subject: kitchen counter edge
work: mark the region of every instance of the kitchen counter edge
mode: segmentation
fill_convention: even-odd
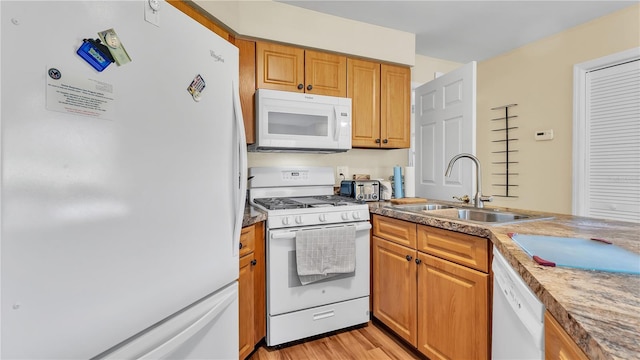
[[[267,221],[267,213],[248,204],[245,205],[242,227],[247,227],[263,221]]]

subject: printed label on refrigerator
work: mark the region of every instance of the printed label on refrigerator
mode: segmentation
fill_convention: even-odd
[[[83,116],[106,119],[113,119],[114,113],[114,93],[112,84],[107,83],[93,79],[80,77],[67,73],[56,67],[48,67],[46,77],[47,81],[46,92],[46,106],[47,110],[69,113]]]

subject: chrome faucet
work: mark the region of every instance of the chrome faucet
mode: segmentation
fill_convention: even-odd
[[[479,160],[474,155],[466,153],[462,153],[453,157],[450,161],[446,170],[445,175],[447,177],[449,177],[453,168],[454,163],[459,159],[465,157],[473,160],[476,166],[476,192],[474,200],[474,206],[477,208],[483,208],[483,202],[487,201],[488,203],[494,199],[490,196],[485,196],[481,194],[482,189],[481,174],[481,166]]]

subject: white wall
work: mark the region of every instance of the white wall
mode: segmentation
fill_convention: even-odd
[[[571,214],[572,208],[572,144],[573,122],[573,65],[640,46],[640,5],[632,5],[627,8],[527,45],[478,64],[477,127],[478,156],[483,164],[483,181],[485,193],[499,193],[501,189],[490,185],[502,180],[491,176],[491,172],[501,170],[490,163],[496,159],[491,152],[497,150],[491,141],[495,139],[495,133],[490,130],[496,127],[490,119],[500,117],[501,113],[490,108],[511,103],[518,103],[511,113],[519,116],[509,124],[520,128],[514,131],[514,137],[520,139],[513,146],[520,151],[513,156],[520,162],[512,168],[520,174],[512,181],[519,186],[513,190],[518,198],[509,199],[495,198],[494,205]],[[534,141],[534,131],[554,129],[554,139],[549,141]]]
[[[411,79],[412,83],[417,83],[421,85],[434,79],[434,75],[436,72],[447,73],[456,69],[465,64],[435,58],[421,55],[415,55],[415,66],[411,70]]]
[[[408,150],[404,149],[387,150],[375,149],[353,149],[344,153],[328,154],[294,154],[272,153],[249,153],[248,160],[249,167],[262,166],[293,166],[297,165],[312,166],[348,166],[347,178],[351,178],[352,174],[370,174],[372,179],[388,179],[393,173],[393,168],[395,165],[406,166]],[[338,185],[340,179],[336,177],[336,185]]]
[[[268,0],[256,1],[224,1],[194,0],[196,4],[241,36],[262,39],[364,57],[394,63],[413,66],[415,58],[415,38],[414,34],[338,17]]]

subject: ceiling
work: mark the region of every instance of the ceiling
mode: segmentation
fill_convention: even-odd
[[[450,0],[446,1],[426,0],[403,1],[389,0],[359,0],[353,1],[331,0],[276,0],[276,1],[328,14],[416,34],[416,54],[462,63],[484,60],[509,51],[531,42],[548,36],[640,2],[640,0],[615,1],[611,0],[517,1],[468,1]]]

